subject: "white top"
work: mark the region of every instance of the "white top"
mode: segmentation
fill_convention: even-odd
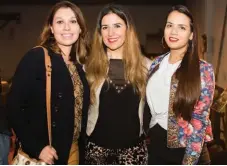
[[[171,64],[169,62],[169,58],[170,54],[169,54],[164,57],[164,58],[160,64],[159,68],[151,77],[148,81],[146,92],[147,103],[148,103],[152,116],[149,127],[151,128],[157,123],[163,128],[167,131],[168,111],[169,106],[170,88],[172,75],[174,74],[179,65],[180,65],[181,61],[175,62],[177,63]]]

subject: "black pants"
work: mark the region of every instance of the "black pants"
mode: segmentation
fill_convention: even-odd
[[[185,148],[168,148],[167,145],[167,131],[164,129],[158,124],[157,124],[149,130],[150,143],[148,146],[148,154],[149,152],[148,163],[150,165],[181,165],[185,152]],[[204,144],[199,160],[198,164],[201,165],[210,164],[210,158],[208,150],[206,144]]]

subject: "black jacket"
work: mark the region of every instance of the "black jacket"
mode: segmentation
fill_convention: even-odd
[[[38,47],[31,50],[23,57],[17,68],[13,78],[11,90],[8,97],[8,102],[7,106],[9,110],[9,117],[10,123],[14,130],[22,145],[22,149],[31,157],[38,158],[41,151],[44,147],[48,145],[48,135],[46,109],[46,81],[44,59],[44,53],[42,48]],[[52,146],[56,149],[59,159],[54,163],[61,165],[67,163],[72,142],[74,127],[74,99],[73,84],[68,70],[63,60],[62,56],[57,54],[50,50],[48,50],[52,65],[51,92],[51,107],[52,129]],[[81,65],[77,64],[77,68],[79,75],[84,87],[83,104],[82,116],[81,135],[79,144],[81,153],[80,154],[80,159],[83,163],[83,155],[85,136],[87,121],[87,115],[89,103],[89,88],[83,71]]]

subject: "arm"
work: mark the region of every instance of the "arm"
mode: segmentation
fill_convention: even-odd
[[[35,79],[36,65],[36,59],[38,56],[42,56],[43,52],[43,50],[39,48],[37,48],[30,51],[23,57],[18,66],[14,75],[10,92],[8,96],[7,104],[7,108],[9,113],[9,119],[10,123],[16,134],[22,144],[23,147],[28,151],[30,156],[36,158],[37,160],[41,151],[46,145],[42,144],[39,140],[39,138],[34,137],[34,132],[36,132],[30,129],[28,117],[29,107],[29,102],[30,96],[35,87],[31,87]]]
[[[196,164],[198,161],[203,145],[206,134],[206,129],[209,121],[210,107],[212,103],[214,94],[215,84],[214,72],[212,67],[210,64],[206,64],[200,69],[201,71],[201,94],[199,99],[197,103],[194,108],[194,110],[192,114],[192,118],[190,122],[193,128],[193,133],[189,136],[187,140],[187,144],[185,154],[182,163],[187,165],[192,164]]]

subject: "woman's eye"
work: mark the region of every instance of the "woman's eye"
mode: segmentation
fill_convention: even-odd
[[[102,27],[102,31],[103,30],[107,29],[107,27]]]
[[[72,20],[71,23],[75,23],[74,24],[78,22],[76,20]]]
[[[57,24],[62,24],[63,22],[64,21],[61,20],[57,21]]]
[[[116,28],[120,28],[121,26],[117,24],[118,25],[113,26]]]

